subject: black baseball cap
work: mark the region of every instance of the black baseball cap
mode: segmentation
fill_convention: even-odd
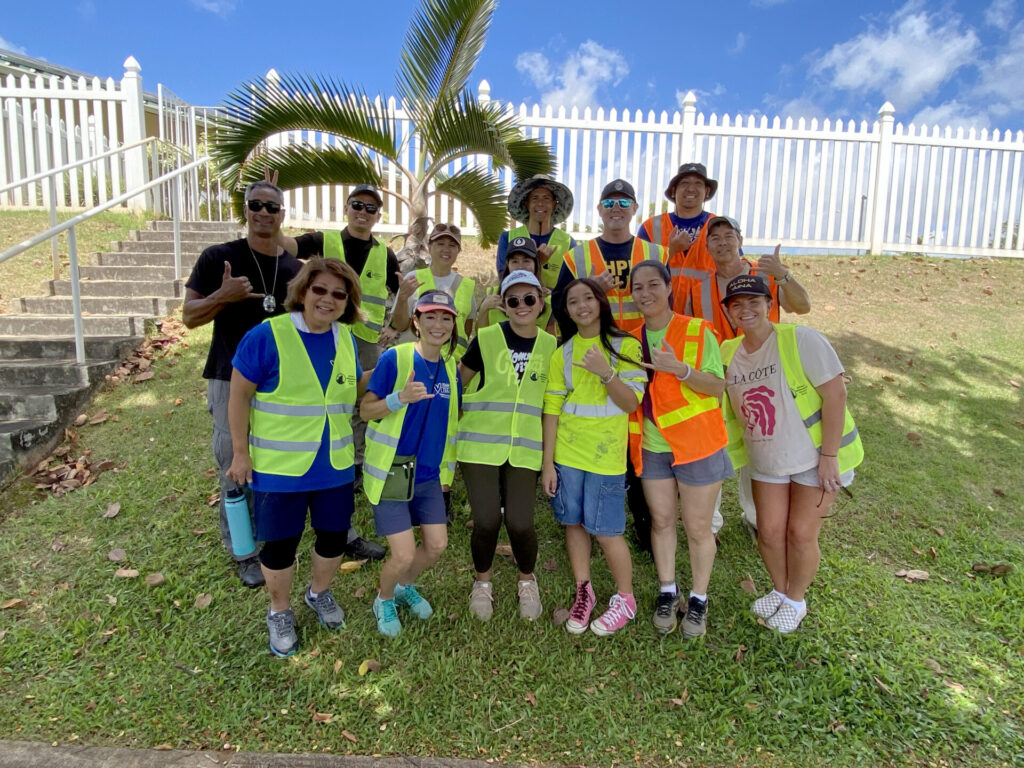
[[[771,293],[768,282],[762,276],[754,274],[736,276],[727,285],[725,294],[721,301],[722,305],[727,305],[730,300],[736,296],[741,295],[762,295],[771,298]]]
[[[368,184],[361,184],[353,188],[346,199],[346,202],[357,194],[362,193],[367,194],[375,198],[378,204],[379,205],[383,205],[383,199],[381,194],[375,186]]]
[[[621,197],[628,197],[635,203],[637,200],[633,186],[628,182],[622,179],[615,179],[607,184],[602,191],[599,200]]]
[[[538,257],[536,242],[530,237],[516,237],[509,240],[506,252],[506,259],[510,256],[517,253],[524,254],[532,258],[536,261]]]

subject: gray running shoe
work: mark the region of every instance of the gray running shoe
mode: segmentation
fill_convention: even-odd
[[[300,648],[296,630],[295,616],[292,610],[288,609],[271,616],[269,610],[266,621],[269,633],[269,644],[271,652],[279,657],[286,657],[294,654]]]
[[[308,586],[304,594],[304,601],[316,614],[321,626],[331,630],[337,630],[344,626],[345,616],[343,609],[337,604],[330,589],[324,589],[314,600],[310,595],[310,590]]]
[[[701,601],[695,597],[691,596],[688,601],[688,605],[681,626],[681,631],[684,638],[694,638],[706,634],[706,625],[707,601]]]
[[[676,628],[678,620],[678,610],[680,602],[680,595],[678,591],[673,593],[659,592],[657,597],[655,610],[652,621],[657,630],[662,634],[668,634]]]
[[[518,585],[519,613],[521,618],[533,621],[539,618],[542,614],[543,610],[536,578],[529,580],[521,580]]]
[[[490,582],[482,582],[474,580],[470,595],[470,601],[469,606],[472,613],[479,619],[483,621],[487,621],[491,619],[493,614],[493,602],[492,587]]]

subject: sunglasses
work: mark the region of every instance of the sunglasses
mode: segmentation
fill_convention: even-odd
[[[345,291],[338,289],[330,291],[325,287],[321,285],[312,285],[308,288],[312,293],[318,296],[326,296],[329,292],[333,298],[338,301],[342,301],[347,300],[349,294]]]
[[[627,209],[635,202],[628,198],[619,198],[617,199],[603,199],[601,202],[602,207],[606,209],[611,209],[617,206],[623,209]]]
[[[269,214],[276,214],[280,212],[283,205],[275,202],[263,201],[256,199],[251,199],[247,201],[247,206],[250,211],[259,212],[265,208]]]
[[[524,304],[527,307],[533,307],[540,301],[539,297],[531,293],[521,297],[515,295],[506,297],[504,300],[505,305],[512,309],[519,307],[520,303]]]
[[[375,214],[379,209],[378,205],[371,203],[364,203],[358,200],[349,201],[349,205],[353,210],[358,211],[365,210],[369,214]]]
[[[441,223],[434,226],[434,233],[445,232],[450,232],[456,234],[460,234],[461,230],[457,225],[445,223]]]

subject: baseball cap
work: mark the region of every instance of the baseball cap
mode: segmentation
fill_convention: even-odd
[[[438,223],[433,228],[428,238],[428,243],[432,242],[441,237],[450,237],[461,247],[461,231],[458,225],[446,223]]]
[[[415,306],[415,311],[422,313],[433,311],[445,311],[457,317],[458,313],[455,307],[454,299],[446,292],[439,290],[429,290],[420,295]]]
[[[736,276],[727,285],[725,294],[721,301],[722,305],[727,305],[730,300],[736,296],[741,295],[761,295],[771,297],[771,293],[768,283],[762,276],[754,274]]]
[[[637,202],[636,194],[632,185],[628,182],[622,179],[615,179],[607,184],[603,189],[600,196],[600,200],[619,197],[627,197]]]
[[[502,282],[500,290],[502,296],[510,288],[516,285],[526,284],[542,290],[541,284],[537,277],[531,272],[526,270],[516,270],[509,273]]]
[[[531,237],[515,237],[510,240],[506,252],[506,258],[516,253],[522,253],[536,260],[538,256],[536,244]]]
[[[717,224],[723,222],[729,225],[738,235],[742,234],[741,229],[737,221],[731,217],[722,215],[713,216],[708,222],[707,229],[710,234],[711,229]]]
[[[369,194],[370,196],[374,197],[379,206],[383,204],[383,199],[381,194],[375,186],[368,184],[361,184],[353,188],[349,194],[346,202],[359,193]]]

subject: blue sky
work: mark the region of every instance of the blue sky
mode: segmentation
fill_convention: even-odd
[[[885,100],[895,104],[897,120],[1017,130],[1024,129],[1024,9],[1022,0],[950,0],[946,2],[861,0],[855,3],[826,0],[743,0],[651,2],[640,0],[506,0],[498,6],[487,44],[472,81],[489,80],[493,98],[517,102],[664,110],[676,109],[687,89],[696,91],[699,111],[872,120]],[[154,92],[159,81],[190,103],[212,106],[243,81],[269,70],[328,74],[389,95],[408,19],[417,3],[410,0],[310,2],[279,0],[131,0],[60,0],[46,3],[7,3],[0,21],[0,46],[96,75],[120,77],[122,60],[133,54],[141,64],[145,88]]]

